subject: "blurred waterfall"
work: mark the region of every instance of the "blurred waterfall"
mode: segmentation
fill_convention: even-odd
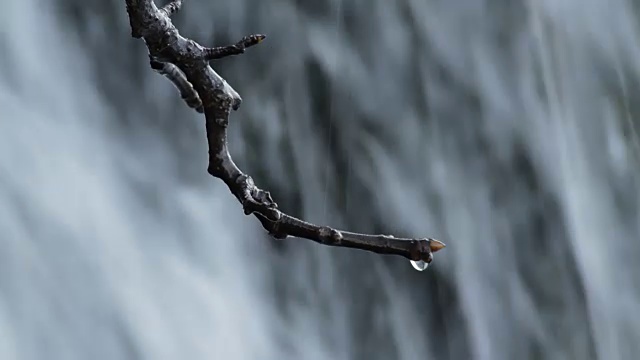
[[[250,262],[247,258],[260,258],[265,243],[257,240],[255,229],[248,226],[242,213],[228,210],[235,205],[221,186],[185,186],[176,179],[176,157],[158,136],[138,133],[134,147],[120,140],[107,126],[119,116],[101,96],[87,54],[44,5],[29,1],[10,4],[1,21],[3,78],[0,82],[1,135],[0,168],[0,248],[0,359],[154,359],[255,358],[267,353],[272,358],[283,358],[277,339],[280,321],[274,318],[272,300],[265,296],[264,261]],[[134,110],[133,116],[145,117],[144,113]],[[114,77],[123,78],[123,74],[114,72]]]
[[[404,259],[324,247],[293,239],[280,243],[267,239],[253,218],[245,217],[223,184],[207,175],[203,118],[183,105],[173,86],[149,70],[143,43],[131,38],[123,0],[4,1],[0,13],[0,359],[607,359],[636,359],[640,354],[640,187],[638,127],[640,84],[640,49],[636,4],[628,0],[281,0],[187,1],[174,20],[183,34],[208,45],[234,42],[247,33],[267,33],[268,41],[243,55],[213,64],[245,100],[232,119],[230,138],[234,159],[262,186],[271,190],[282,209],[309,220],[358,231],[437,237],[449,245],[426,272],[418,273]]]

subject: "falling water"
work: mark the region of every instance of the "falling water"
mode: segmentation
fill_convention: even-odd
[[[268,40],[245,55],[216,62],[215,67],[246,100],[232,119],[230,141],[236,161],[274,194],[283,209],[310,220],[352,230],[440,238],[448,245],[425,272],[416,272],[403,260],[291,239],[281,243],[266,238],[253,219],[245,217],[222,183],[207,176],[203,119],[183,105],[173,87],[147,67],[144,44],[131,38],[123,1],[25,0],[2,5],[0,26],[0,359],[542,359],[635,359],[640,353],[639,141],[637,137],[640,43],[635,5],[625,0],[459,0],[187,1],[175,20],[182,33],[206,44],[232,43],[247,33],[266,32]]]

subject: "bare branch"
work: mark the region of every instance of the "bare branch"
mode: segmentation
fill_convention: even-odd
[[[399,255],[414,261],[432,262],[433,253],[444,248],[444,243],[430,238],[398,238],[388,235],[369,235],[337,230],[329,227],[311,224],[281,212],[269,192],[258,188],[251,177],[243,173],[232,160],[227,147],[227,129],[231,109],[237,110],[242,100],[237,92],[209,66],[209,61],[243,53],[245,49],[259,43],[264,39],[264,35],[248,35],[234,45],[210,48],[203,47],[192,40],[182,37],[166,15],[174,12],[181,6],[181,1],[175,1],[159,10],[152,0],[125,0],[133,37],[144,39],[149,51],[151,67],[171,80],[191,107],[203,110],[206,120],[206,132],[209,151],[208,173],[223,181],[241,204],[246,215],[253,214],[272,237],[282,240],[290,236],[308,239],[325,245],[360,249],[382,254]]]

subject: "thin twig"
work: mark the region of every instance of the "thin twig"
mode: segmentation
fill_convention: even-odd
[[[248,35],[234,45],[206,48],[192,40],[182,37],[169,19],[170,15],[179,9],[182,1],[175,1],[160,9],[150,0],[125,0],[133,37],[144,39],[149,51],[151,67],[171,80],[191,107],[203,110],[206,120],[206,129],[209,152],[208,173],[225,182],[231,192],[242,205],[246,215],[253,214],[272,237],[283,239],[290,236],[308,239],[325,245],[360,249],[382,254],[400,255],[410,260],[432,262],[432,253],[444,248],[443,242],[429,238],[398,238],[388,235],[369,235],[337,230],[329,227],[311,224],[281,212],[269,192],[258,188],[251,177],[243,173],[232,160],[227,147],[227,130],[230,112],[239,108],[241,99],[237,92],[209,66],[209,61],[243,53],[246,48],[258,44],[264,39],[264,35]],[[198,106],[193,106],[196,98],[200,101]]]
[[[183,100],[186,102],[188,106],[194,109],[199,113],[203,113],[204,111],[200,97],[186,77],[184,73],[176,66],[170,63],[162,62],[159,61],[150,56],[150,64],[151,68],[171,81],[179,91]]]
[[[207,48],[204,50],[205,54],[205,59],[210,60],[214,60],[219,59],[230,56],[235,55],[243,54],[246,48],[256,45],[266,38],[266,36],[261,34],[256,34],[254,35],[250,35],[245,37],[237,43],[237,44],[219,47]]]

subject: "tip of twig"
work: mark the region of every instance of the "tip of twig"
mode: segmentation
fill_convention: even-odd
[[[241,47],[242,48],[247,48],[258,44],[263,41],[266,37],[266,35],[262,34],[253,34],[243,38],[243,39],[236,45]]]
[[[438,240],[434,239],[430,239],[429,244],[430,249],[432,253],[434,253],[446,247],[446,245],[442,242]]]

